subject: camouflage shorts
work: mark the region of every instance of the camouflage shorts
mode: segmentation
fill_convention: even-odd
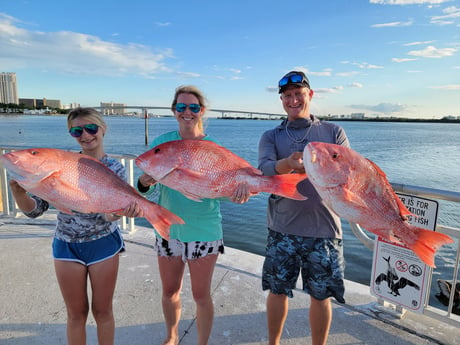
[[[264,291],[268,289],[275,294],[283,294],[293,298],[292,290],[296,287],[297,280],[301,272],[303,286],[303,290],[316,299],[323,300],[329,297],[334,297],[339,303],[344,303],[344,264],[342,239],[318,238],[304,237],[281,233],[269,230],[266,252],[262,276],[262,287]]]

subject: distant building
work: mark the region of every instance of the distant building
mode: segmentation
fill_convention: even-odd
[[[351,115],[350,115],[352,119],[364,119],[365,117],[365,113],[351,113]]]
[[[75,103],[65,104],[63,105],[61,109],[69,110],[70,109],[75,109],[81,106],[79,105],[81,104],[73,102]]]
[[[106,102],[101,102],[100,105],[101,109],[101,113],[104,115],[109,115],[122,114],[126,113],[126,107],[127,105],[122,103]]]
[[[61,101],[59,100],[53,100],[44,98],[42,99],[19,98],[19,104],[22,104],[27,107],[34,108],[47,108],[45,107],[53,108],[57,108],[62,109]]]
[[[4,103],[6,104],[10,103],[15,104],[19,104],[18,99],[17,84],[16,77],[16,73],[0,72],[0,103]]]

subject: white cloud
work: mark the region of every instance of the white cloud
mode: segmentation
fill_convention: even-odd
[[[374,24],[370,26],[372,27],[396,27],[411,26],[413,23],[413,21],[403,22],[399,22],[400,21],[396,22],[392,22],[379,24]]]
[[[172,49],[164,49],[156,53],[152,52],[150,47],[134,43],[120,44],[106,41],[96,36],[67,31],[49,32],[32,31],[21,28],[16,25],[17,20],[9,16],[1,15],[0,20],[0,64],[3,69],[17,69],[25,66],[33,68],[71,74],[119,76],[124,75],[140,75],[147,76],[168,70],[165,64],[166,59],[173,57]]]
[[[452,6],[444,9],[443,10],[444,15],[438,16],[433,16],[431,19],[431,23],[443,25],[446,25],[455,23],[455,20],[459,20],[460,18],[460,9],[454,6]]]
[[[353,71],[349,72],[342,72],[336,73],[336,76],[344,77],[348,77],[353,76],[358,74],[360,73],[356,71]]]
[[[460,90],[460,84],[454,85],[456,84],[452,84],[450,85],[434,86],[433,86],[429,88],[435,89],[452,90]]]
[[[406,62],[411,61],[415,61],[418,59],[412,58],[392,58],[392,61],[398,63]]]
[[[399,104],[389,103],[380,103],[376,105],[368,105],[360,104],[350,105],[349,107],[353,108],[354,109],[367,110],[376,112],[389,115],[389,114],[400,113],[406,110],[407,106],[397,103]]]
[[[452,1],[454,0],[370,0],[369,2],[372,4],[394,5],[404,5],[423,4],[439,4]]]
[[[430,44],[434,42],[435,41],[419,41],[417,42],[412,42],[403,44],[403,46],[410,46],[419,45]]]
[[[456,48],[445,48],[439,49],[433,46],[429,46],[422,50],[415,50],[408,52],[408,55],[417,56],[428,58],[440,58],[453,55],[459,50]]]

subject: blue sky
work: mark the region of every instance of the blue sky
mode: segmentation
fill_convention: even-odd
[[[134,105],[169,106],[175,87],[184,84],[192,84],[201,88],[210,102],[210,108],[279,113],[284,113],[277,92],[277,82],[288,70],[301,69],[307,73],[315,93],[311,112],[318,115],[364,112],[368,116],[397,116],[415,118],[438,118],[448,115],[460,116],[460,0],[319,0],[315,1],[229,0],[164,1],[144,0],[119,1],[95,0],[0,0],[0,71],[17,73],[19,97],[59,99],[65,104],[75,102],[85,106],[98,106],[100,102],[116,102]]]

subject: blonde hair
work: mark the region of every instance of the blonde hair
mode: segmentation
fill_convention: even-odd
[[[103,118],[102,114],[93,108],[89,108],[79,107],[74,109],[68,114],[67,119],[67,125],[69,129],[72,127],[72,122],[74,119],[83,117],[87,118],[100,127],[106,128],[106,124]]]
[[[171,109],[174,114],[175,110],[175,107],[177,103],[177,100],[180,94],[191,94],[195,96],[198,100],[200,106],[206,110],[208,106],[208,102],[206,98],[199,88],[195,87],[197,86],[190,85],[182,85],[178,87],[177,87],[175,91],[174,97],[171,105]],[[203,131],[204,129],[203,118],[204,114],[203,114],[198,125],[199,129]]]

